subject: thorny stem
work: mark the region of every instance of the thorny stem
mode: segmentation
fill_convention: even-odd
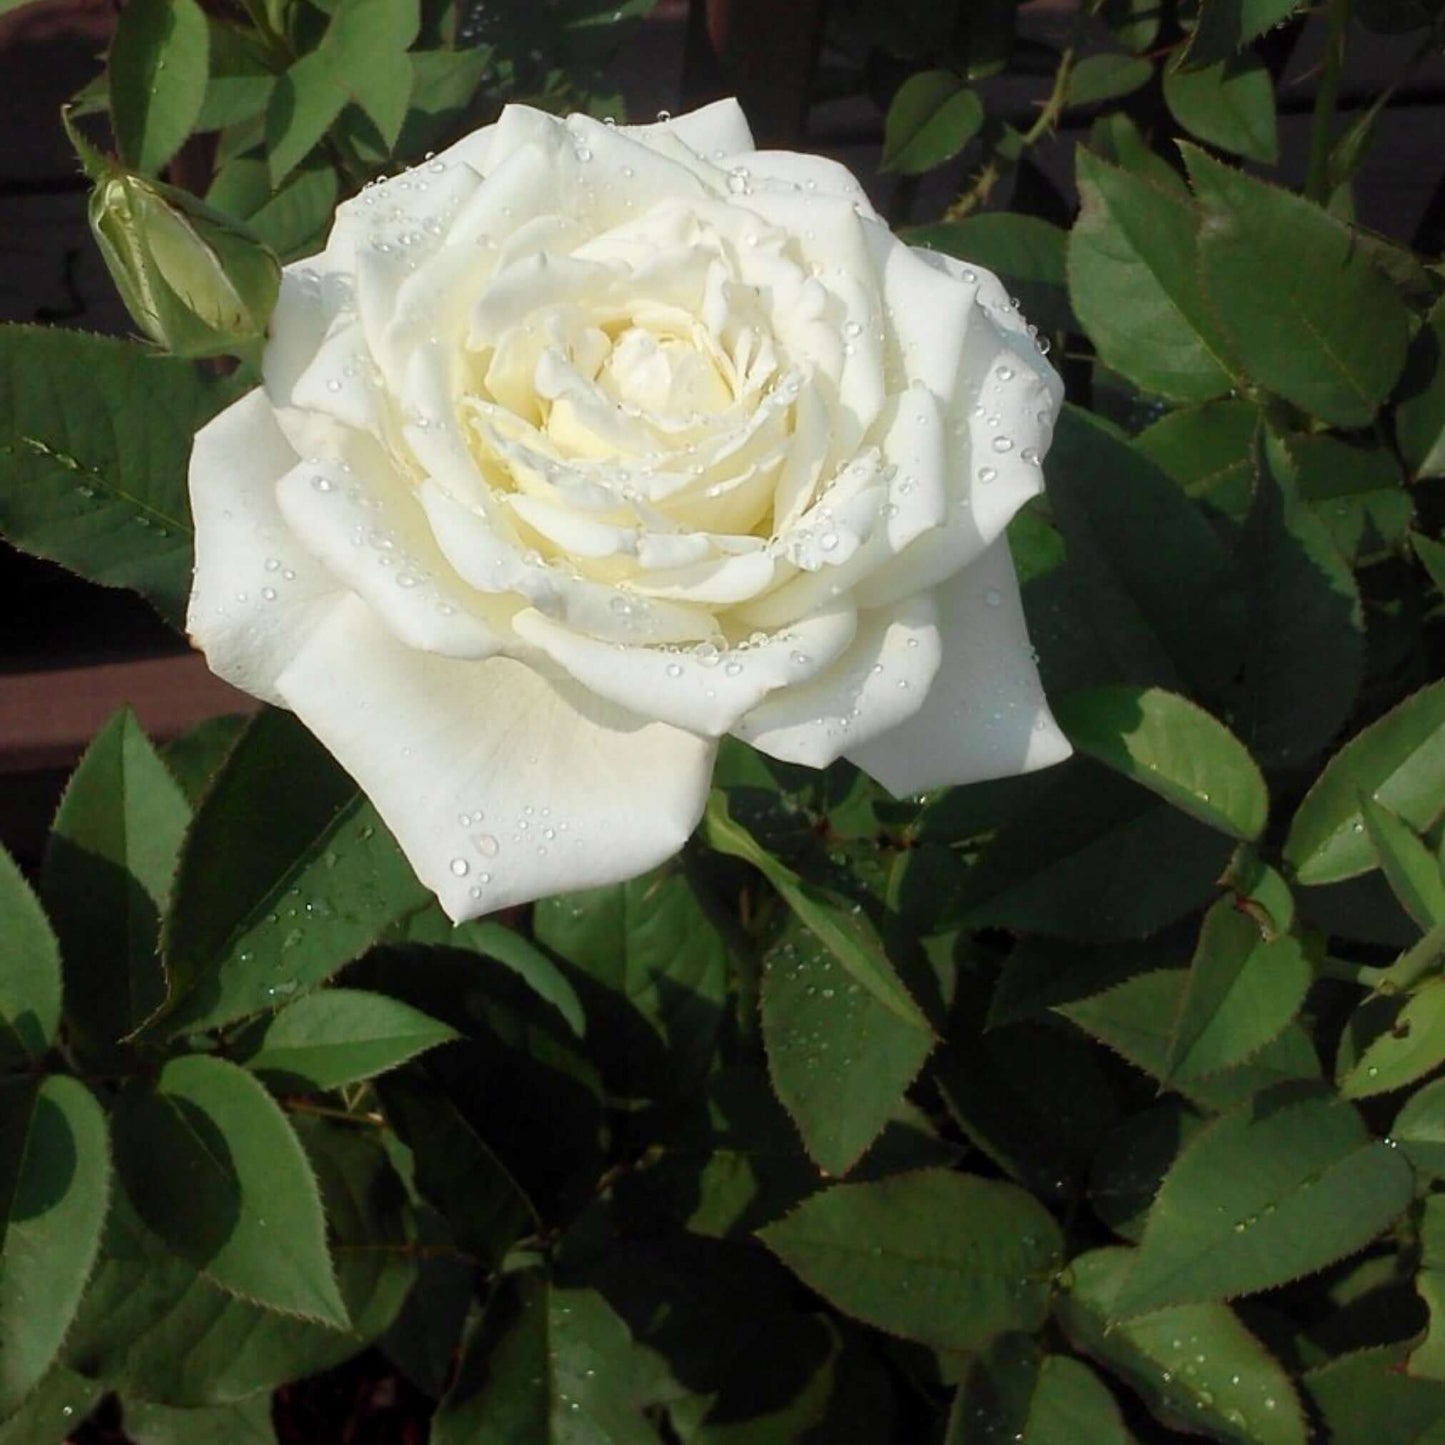
[[[1024,154],[1053,131],[1066,107],[1068,90],[1076,58],[1079,33],[1079,29],[1061,54],[1051,90],[1033,124],[1005,148],[996,147],[970,184],[946,210],[943,218],[946,223],[961,220],[986,202],[993,188],[1013,167]],[[1093,13],[1097,5],[1091,4],[1081,9],[1081,25],[1084,17]]]
[[[1360,964],[1333,956],[1327,956],[1319,963],[1318,972],[1323,977],[1356,984],[1373,990],[1378,987],[1387,971],[1383,968]]]
[[[355,1113],[339,1108],[318,1104],[306,1098],[293,1096],[284,1099],[284,1105],[289,1111],[376,1128],[386,1128],[386,1121],[380,1113]]]
[[[1329,162],[1333,144],[1333,131],[1345,45],[1345,34],[1350,12],[1350,0],[1328,0],[1325,54],[1316,92],[1311,133],[1310,150],[1304,194],[1321,205],[1328,201],[1329,181]]]

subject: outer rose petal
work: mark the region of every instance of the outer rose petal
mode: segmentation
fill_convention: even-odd
[[[698,155],[711,159],[719,154],[730,155],[754,150],[754,143],[750,128],[741,107],[735,98],[725,98],[675,118],[646,125],[619,127],[623,132],[653,145],[664,136],[681,142]]]
[[[186,622],[189,634],[216,674],[264,701],[279,702],[274,679],[317,624],[344,595],[323,568],[315,562],[283,519],[276,501],[276,482],[299,461],[279,429],[263,390],[254,390],[212,419],[196,436],[189,467],[191,507],[194,520],[196,569]]]
[[[896,727],[922,707],[939,666],[942,649],[933,594],[925,593],[894,606],[863,614],[853,644],[827,672],[811,682],[772,693],[734,725],[733,734],[778,759],[822,769],[844,753]]]
[[[924,707],[896,728],[847,753],[850,760],[899,797],[937,786],[957,785],[1033,771],[1063,761],[1073,751],[1050,714],[1031,653],[1015,574],[1006,541],[1000,539],[971,565],[935,589],[944,655]]]
[[[636,876],[677,853],[696,825],[706,803],[716,745],[667,725],[647,722],[564,681],[553,681],[508,658],[473,663],[424,654],[397,642],[358,601],[348,600],[317,630],[278,680],[278,692],[364,789],[396,836],[415,871],[455,922],[555,892],[598,886]]]

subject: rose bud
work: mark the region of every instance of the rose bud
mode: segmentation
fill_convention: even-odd
[[[262,338],[280,287],[280,265],[275,255],[250,229],[180,189],[115,169],[98,180],[90,198],[89,219],[96,241],[130,314],[147,336],[177,356],[196,357],[242,352]]]

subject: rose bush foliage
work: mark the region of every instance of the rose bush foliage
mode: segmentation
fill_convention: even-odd
[[[1076,12],[950,0],[831,0],[816,94],[871,96],[891,230],[837,165],[753,148],[735,107],[623,127],[606,60],[648,0],[555,0],[532,6],[393,0],[126,0],[104,74],[67,113],[102,243],[147,344],[58,326],[0,326],[0,531],[98,584],[135,590],[264,702],[154,741],[125,709],[85,749],[43,842],[23,827],[37,774],[14,789],[15,858],[0,852],[0,1445],[430,1438],[431,1445],[920,1445],[1431,1440],[1445,1425],[1445,399],[1445,205],[1427,203],[1412,247],[1370,229],[1381,155],[1426,87],[1353,70],[1361,26],[1394,35],[1426,66],[1445,26],[1440,0],[1078,7]],[[1296,49],[1321,63],[1306,161],[1281,165],[1275,91],[1310,92]]]
[[[1037,682],[1003,527],[1035,495],[1062,388],[1023,318],[993,275],[897,241],[843,168],[813,156],[757,150],[734,101],[636,129],[510,106],[493,125],[344,204],[321,254],[287,267],[263,364],[264,384],[202,430],[189,468],[197,565],[187,626],[215,670],[241,688],[296,712],[362,785],[453,919],[641,873],[678,851],[703,813],[718,736],[730,733],[780,760],[822,767],[845,755],[897,794],[1035,769],[1068,755]]]

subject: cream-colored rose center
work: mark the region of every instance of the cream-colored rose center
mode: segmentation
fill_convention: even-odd
[[[616,341],[595,377],[599,388],[623,406],[675,418],[695,414],[717,414],[734,401],[732,390],[713,360],[688,341],[658,335],[636,326],[627,328]]]

